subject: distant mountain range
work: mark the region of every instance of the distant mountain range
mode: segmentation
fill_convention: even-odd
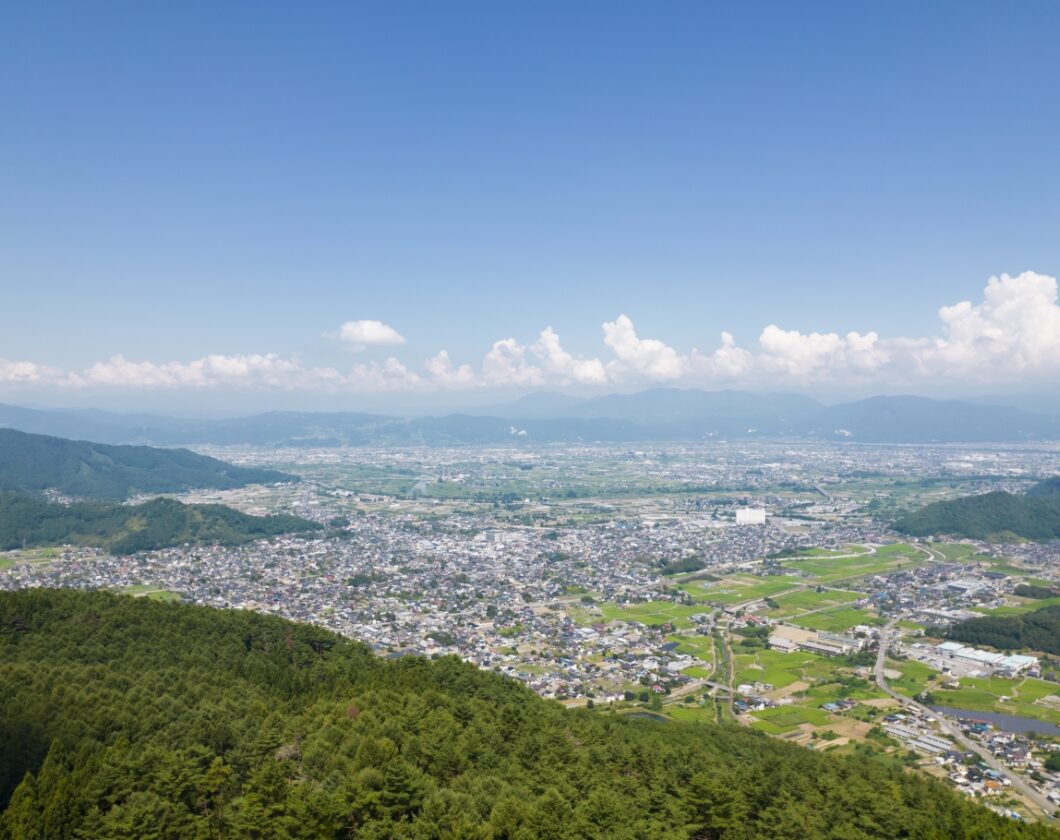
[[[1022,495],[1003,492],[995,492],[932,503],[901,518],[895,525],[896,530],[916,536],[946,535],[976,539],[1002,541],[1023,540],[1044,541],[1060,538],[1060,477],[1054,477],[1041,482]]]
[[[274,470],[239,467],[183,449],[161,449],[142,446],[111,445],[72,440],[0,428],[0,491],[16,491],[35,494],[49,489],[73,497],[119,501],[135,495],[180,492],[196,488],[229,489],[250,484],[297,481],[295,477]]]
[[[0,426],[38,433],[88,439],[104,443],[134,443],[159,445],[350,446],[373,445],[448,445],[516,443],[678,441],[789,438],[876,443],[955,443],[1060,440],[1060,418],[1009,407],[905,396],[883,396],[829,406],[801,395],[665,388],[584,399],[544,392],[476,413],[410,418],[364,413],[273,412],[232,419],[204,420],[77,410],[38,410],[0,404]]]

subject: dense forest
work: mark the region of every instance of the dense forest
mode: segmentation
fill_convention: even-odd
[[[72,497],[119,501],[134,495],[179,492],[195,488],[229,489],[259,483],[297,481],[295,477],[274,470],[239,467],[183,449],[162,449],[143,446],[113,446],[24,433],[10,429],[0,429],[0,491],[18,491],[36,493],[51,489]]]
[[[1031,649],[1060,656],[1060,605],[1052,605],[1025,614],[1008,616],[989,616],[971,619],[955,624],[948,632],[948,638],[975,645],[986,645],[1003,650]]]
[[[124,505],[107,502],[83,502],[66,505],[42,500],[25,494],[0,492],[0,550],[68,544],[100,547],[119,554],[163,548],[187,543],[234,545],[284,533],[317,530],[319,525],[294,515],[252,516],[223,505],[211,504],[186,505],[171,499],[159,498],[137,505]]]
[[[365,647],[317,628],[257,614],[161,603],[98,592],[27,590],[0,596],[0,838],[399,838],[467,840],[551,838],[797,838],[1042,838],[1055,836],[1049,828],[1010,821],[959,797],[944,786],[875,758],[830,756],[780,742],[746,729],[638,720],[601,711],[571,711],[537,697],[522,685],[450,658],[380,660]]]
[[[1035,494],[1016,495],[1005,492],[995,492],[932,503],[899,519],[894,526],[898,531],[917,536],[950,535],[974,539],[995,540],[1018,538],[1037,541],[1046,541],[1060,537],[1060,495],[1045,493],[1047,483],[1043,482],[1034,488]]]
[[[1060,476],[1056,476],[1039,482],[1027,491],[1027,495],[1032,496],[1053,496],[1060,495]]]

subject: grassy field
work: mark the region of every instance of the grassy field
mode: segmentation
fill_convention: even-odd
[[[1000,616],[1018,615],[1048,606],[1060,605],[1060,597],[1041,599],[1026,599],[1008,595],[1006,606],[991,608],[974,608],[974,611],[985,615]]]
[[[697,703],[690,704],[676,703],[665,707],[665,714],[674,720],[685,722],[700,723],[715,723],[716,717],[713,702],[702,706]]]
[[[801,582],[794,577],[776,576],[766,578],[751,576],[736,576],[717,582],[707,583],[691,582],[678,587],[694,598],[704,602],[724,605],[737,604],[772,596],[800,586]]]
[[[121,591],[136,597],[146,597],[154,600],[169,601],[179,601],[183,597],[178,593],[173,591],[160,589],[154,586],[141,584],[124,587]]]
[[[704,612],[704,607],[699,605],[688,606],[670,602],[652,601],[641,604],[633,604],[625,607],[612,603],[603,603],[599,605],[605,619],[609,621],[613,620],[630,621],[650,625],[672,622],[677,627],[687,628],[695,626],[688,616]]]
[[[764,649],[751,653],[738,653],[735,658],[735,684],[761,682],[769,683],[778,688],[786,687],[799,680],[812,680],[830,672],[831,668],[826,657],[803,651],[788,654],[773,650]]]
[[[857,578],[891,571],[901,568],[907,568],[927,562],[926,557],[914,547],[899,543],[879,548],[875,553],[862,555],[855,557],[819,557],[788,560],[784,561],[784,565],[797,570],[808,577],[812,577],[823,583]]]
[[[828,723],[830,718],[829,713],[818,707],[794,706],[779,706],[752,713],[756,720],[751,727],[772,734],[780,734],[791,731],[804,724],[811,724],[815,726],[822,726]]]
[[[769,616],[780,618],[793,615],[810,610],[814,610],[826,607],[852,603],[864,596],[864,593],[851,590],[836,589],[818,592],[810,587],[799,591],[776,597],[779,608],[769,612]]]
[[[867,610],[847,607],[839,607],[820,612],[797,616],[786,619],[791,623],[808,629],[821,630],[831,632],[842,632],[849,629],[858,624],[879,625],[885,623],[876,614]]]
[[[911,698],[923,691],[927,684],[930,677],[937,676],[937,672],[926,665],[912,660],[902,661],[887,660],[887,668],[900,671],[902,675],[899,679],[888,679],[889,686],[896,691]]]
[[[687,636],[681,635],[672,635],[667,637],[667,641],[678,643],[678,652],[688,654],[707,662],[713,661],[713,653],[712,640],[710,636],[694,635]]]
[[[999,678],[962,678],[959,689],[932,689],[938,704],[976,711],[990,711],[1012,714],[1060,724],[1060,684],[1029,678],[1012,680]],[[1056,701],[1047,704],[1042,701],[1050,697],[1057,697]]]
[[[61,557],[63,549],[59,547],[38,547],[33,548],[14,550],[0,554],[0,569],[7,569],[19,564],[30,564],[50,562]]]

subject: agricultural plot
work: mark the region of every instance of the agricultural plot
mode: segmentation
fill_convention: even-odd
[[[836,608],[789,618],[789,622],[808,629],[832,632],[842,632],[859,624],[872,625],[879,625],[885,623],[876,614],[867,610],[848,607],[838,607]]]
[[[833,582],[889,572],[899,568],[909,568],[926,562],[926,556],[910,546],[896,544],[892,546],[884,546],[872,554],[866,554],[853,557],[821,557],[787,560],[783,564],[823,583]]]
[[[797,681],[815,679],[822,675],[831,673],[831,667],[824,656],[802,651],[788,654],[773,650],[763,649],[754,653],[744,654],[738,653],[735,657],[735,684],[761,682],[772,684],[777,688],[786,687]]]
[[[928,666],[913,660],[899,661],[887,660],[886,668],[901,671],[901,677],[896,679],[888,679],[889,686],[896,691],[908,697],[915,696],[923,691],[932,677],[937,677],[938,673]]]
[[[680,635],[672,635],[667,637],[668,642],[678,643],[677,652],[693,656],[706,662],[713,662],[713,647],[712,640],[709,636],[693,635],[688,636]]]
[[[22,549],[0,553],[0,569],[5,569],[20,564],[33,564],[49,562],[60,558],[62,554],[62,549],[58,547],[38,547],[34,548]]]
[[[696,723],[714,723],[716,719],[713,704],[700,705],[696,703],[690,704],[676,703],[666,707],[665,714],[672,719],[678,721]]]
[[[680,588],[695,598],[704,602],[724,605],[737,604],[772,596],[798,587],[803,584],[795,577],[777,576],[767,578],[748,576],[728,578],[720,582],[711,583],[707,586],[694,582],[682,585]]]
[[[704,607],[697,605],[689,606],[670,602],[652,601],[646,603],[624,606],[613,603],[603,603],[599,605],[601,612],[607,621],[616,620],[652,625],[671,623],[678,627],[689,628],[695,625],[689,617],[704,612]]]
[[[146,597],[153,600],[170,601],[179,601],[183,599],[180,593],[169,590],[165,590],[149,585],[132,585],[125,588],[121,591],[134,597]]]
[[[770,617],[781,618],[792,616],[811,610],[853,603],[864,596],[864,593],[851,590],[836,589],[819,592],[811,588],[801,590],[778,596],[774,599],[779,606],[768,613]]]
[[[1027,599],[1008,595],[1005,606],[993,608],[985,608],[975,607],[974,611],[984,615],[997,616],[1007,616],[1023,614],[1041,608],[1060,604],[1060,597],[1041,599]]]
[[[853,555],[861,555],[870,553],[870,549],[866,546],[862,545],[846,545],[838,549],[826,549],[818,547],[805,549],[794,556],[811,558],[824,557],[828,558],[845,557]]]
[[[937,704],[975,711],[996,712],[1037,719],[1060,725],[1060,685],[1032,678],[1012,680],[999,678],[962,678],[959,689],[932,688]]]
[[[805,724],[809,724],[813,726],[823,726],[829,722],[830,715],[822,709],[802,706],[780,706],[751,713],[756,720],[751,727],[772,734],[782,734],[793,730]]]

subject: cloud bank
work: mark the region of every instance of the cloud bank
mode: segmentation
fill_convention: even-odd
[[[938,334],[925,337],[882,337],[875,332],[806,333],[772,324],[763,327],[754,346],[741,347],[730,332],[722,332],[714,349],[681,351],[656,338],[638,336],[633,320],[624,313],[601,325],[603,345],[610,358],[576,356],[565,349],[558,334],[549,326],[526,345],[513,337],[496,340],[476,366],[453,360],[444,348],[416,366],[391,357],[358,363],[348,368],[306,365],[299,357],[274,354],[210,355],[188,362],[130,361],[120,354],[79,371],[66,371],[34,362],[0,359],[0,386],[70,388],[246,388],[363,393],[378,392],[650,385],[784,387],[870,383],[891,387],[952,383],[988,385],[1060,376],[1060,311],[1057,278],[1029,271],[1015,276],[990,277],[980,302],[964,301],[940,308]],[[406,339],[394,328],[376,319],[344,322],[336,335],[345,347],[358,351],[403,345]]]

